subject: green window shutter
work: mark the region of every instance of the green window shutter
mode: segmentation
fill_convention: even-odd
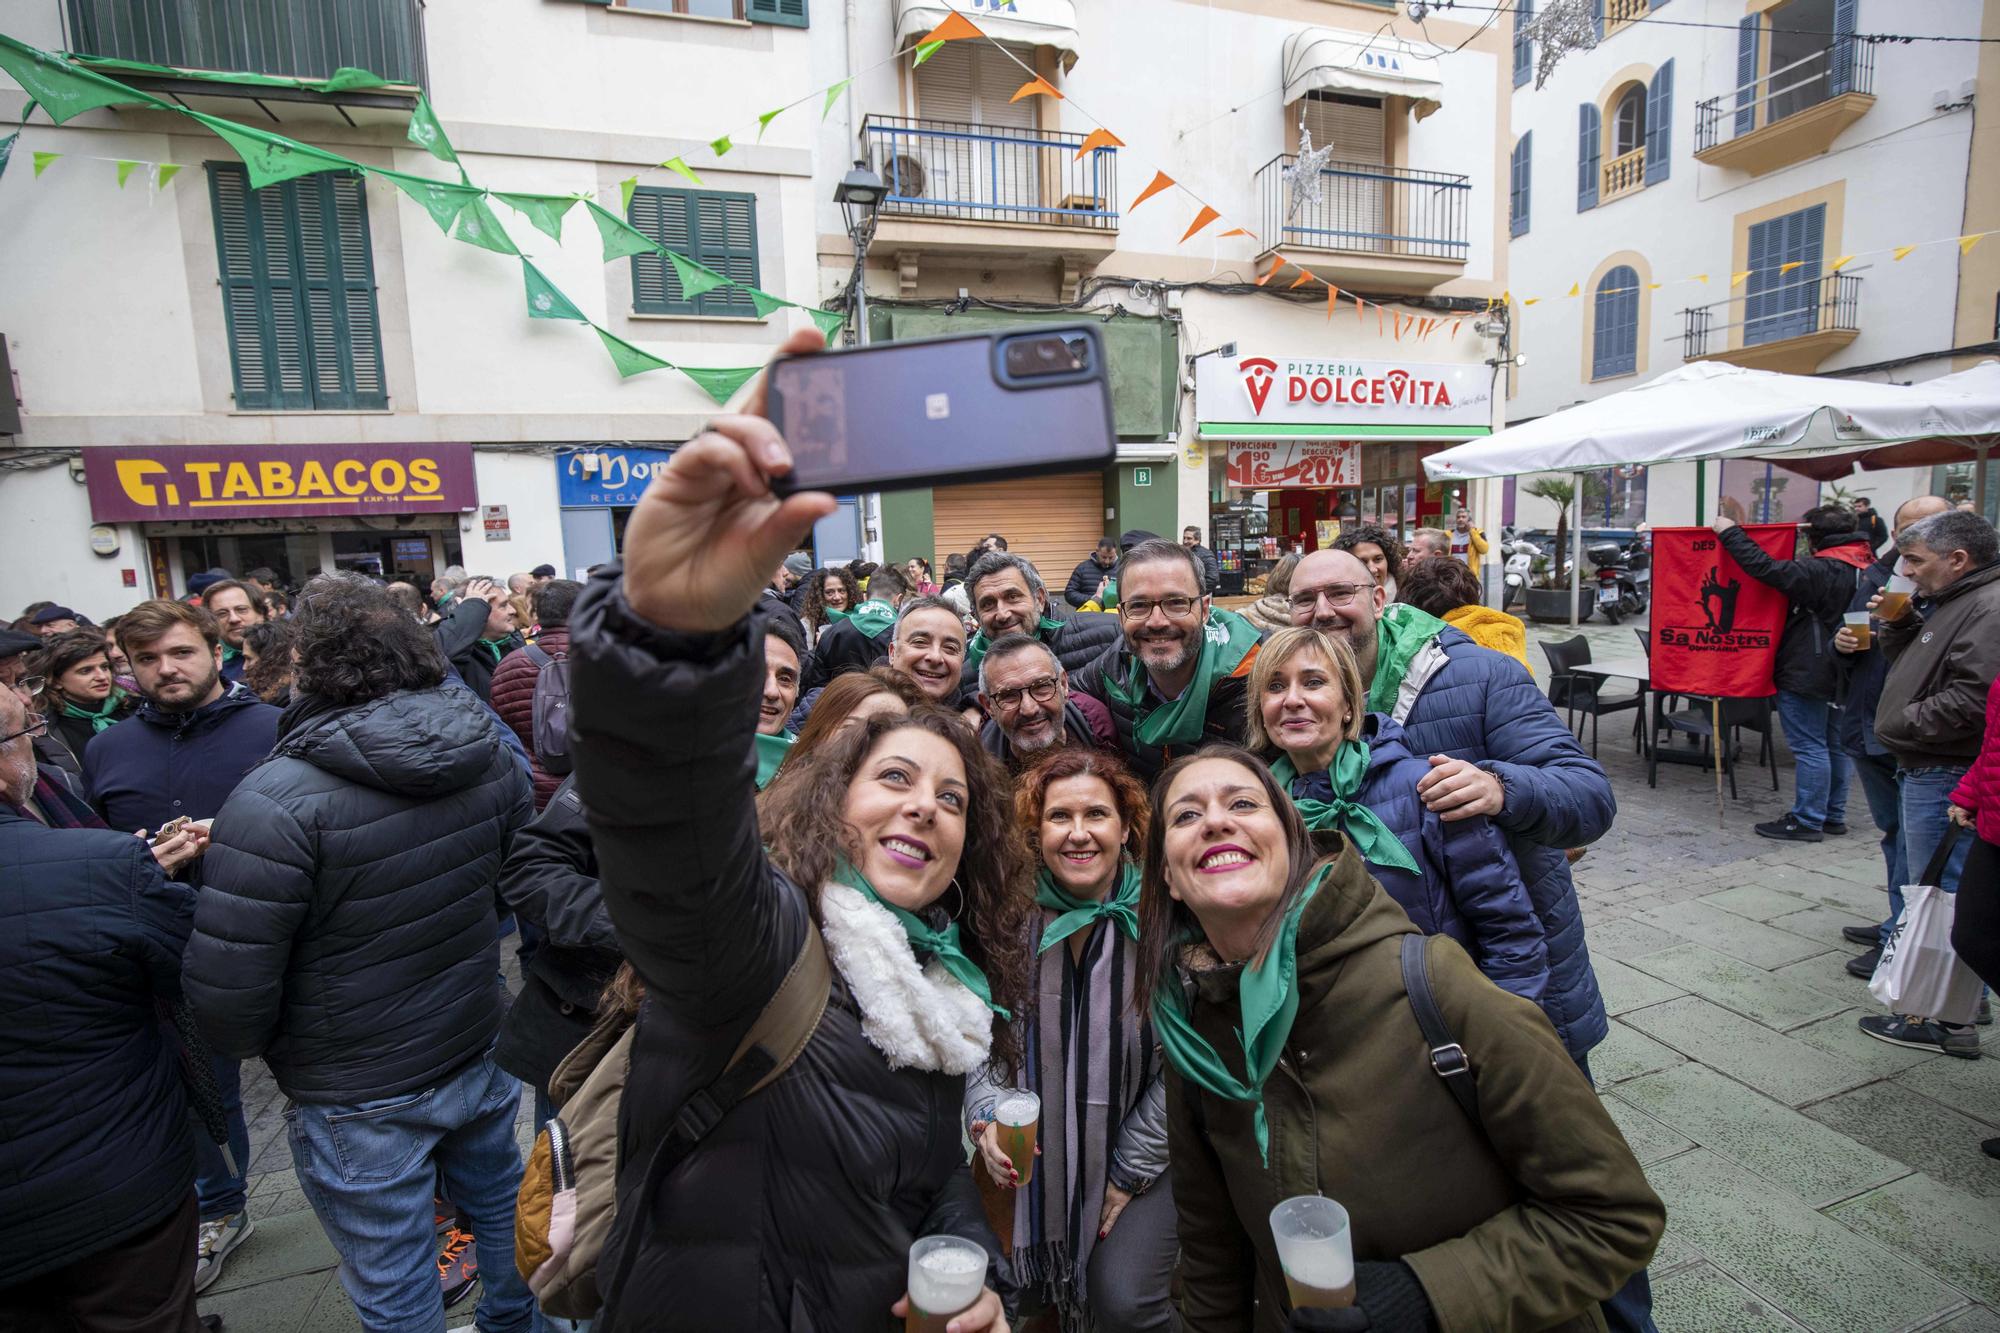
[[[808,13],[808,0],[747,0],[745,17],[752,22],[804,28],[809,26]]]
[[[237,408],[251,410],[304,410],[314,406],[306,375],[305,321],[282,189],[252,191],[242,165],[209,164],[209,178]]]
[[[627,220],[637,231],[735,281],[754,286],[759,283],[754,194],[638,187],[634,192]],[[639,254],[631,257],[634,313],[754,316],[757,312],[748,297],[736,288],[722,287],[689,301],[683,293],[672,265],[659,254]]]
[[[321,173],[285,183],[296,188],[301,260],[313,376],[314,406],[321,409],[380,410],[388,406],[383,376],[363,180],[351,175]]]
[[[755,200],[752,194],[697,193],[692,200],[696,222],[696,259],[735,282],[759,286],[755,220]],[[746,293],[736,287],[723,287],[703,296],[697,304],[705,314],[754,316],[757,312]]]

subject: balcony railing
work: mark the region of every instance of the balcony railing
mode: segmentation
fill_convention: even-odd
[[[978,221],[1002,224],[1048,224],[1111,231],[1118,227],[1115,148],[1098,148],[1077,157],[1084,136],[938,120],[869,116],[865,124],[866,155],[872,168],[890,188],[880,208],[884,215]]]
[[[1607,34],[1645,17],[1652,7],[1651,0],[1604,0],[1604,29]]]
[[[1463,261],[1467,256],[1471,185],[1466,175],[1366,164],[1330,161],[1320,173],[1320,199],[1293,209],[1283,173],[1297,162],[1289,153],[1273,159],[1258,172],[1264,243],[1364,254]]]
[[[1823,332],[1859,333],[1860,275],[1844,273],[1831,273],[1777,285],[1711,305],[1684,310],[1683,359],[1693,359],[1725,350],[1730,329],[1742,329],[1740,346],[1745,349]],[[1740,304],[1741,319],[1730,320],[1730,312]]]
[[[426,78],[422,0],[149,0],[65,0],[68,47],[81,54],[136,61],[189,70],[245,72],[310,79],[330,78],[342,66],[365,68],[395,83],[422,87]]]
[[[1825,47],[1723,95],[1698,103],[1695,153],[1704,152],[1848,93],[1872,94],[1874,45],[1843,37]]]
[[[1605,202],[1643,188],[1645,181],[1645,150],[1643,146],[1606,161],[1601,168],[1600,202]]]

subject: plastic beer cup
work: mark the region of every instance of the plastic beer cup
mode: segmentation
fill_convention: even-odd
[[[1865,651],[1871,647],[1872,640],[1871,617],[1869,612],[1864,610],[1847,612],[1844,617],[1846,629],[1856,641],[1860,650]]]
[[[944,1333],[950,1320],[976,1304],[984,1288],[988,1259],[985,1249],[972,1242],[956,1236],[938,1235],[918,1239],[910,1248],[908,1272],[908,1308],[905,1320],[905,1333]]]
[[[1909,601],[1916,590],[1913,580],[1899,573],[1892,574],[1882,594],[1874,614],[1884,621],[1900,620],[1907,612]]]
[[[1271,1226],[1293,1309],[1349,1307],[1355,1299],[1354,1271],[1348,1213],[1341,1205],[1322,1196],[1300,1196],[1282,1202],[1271,1213]]]
[[[994,1116],[1000,1148],[1007,1154],[1019,1178],[1018,1186],[1025,1189],[1032,1181],[1041,1105],[1037,1094],[1020,1090],[1009,1090],[1001,1095],[995,1107]]]

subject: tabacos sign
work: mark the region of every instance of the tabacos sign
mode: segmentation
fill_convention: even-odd
[[[1482,426],[1490,424],[1490,389],[1485,368],[1451,363],[1389,362],[1250,356],[1227,361],[1207,356],[1196,363],[1197,415],[1205,423],[1293,423],[1319,425]]]
[[[105,522],[430,513],[477,508],[477,491],[470,443],[434,444],[117,447],[85,448],[86,481],[94,521]]]

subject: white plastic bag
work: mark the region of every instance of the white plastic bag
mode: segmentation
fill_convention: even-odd
[[[1881,957],[1869,983],[1869,991],[1893,1013],[1929,1018],[1954,1025],[1973,1023],[1983,988],[1979,977],[1960,961],[1950,944],[1957,897],[1933,885],[1913,885],[1904,887],[1904,908],[1884,945]]]

